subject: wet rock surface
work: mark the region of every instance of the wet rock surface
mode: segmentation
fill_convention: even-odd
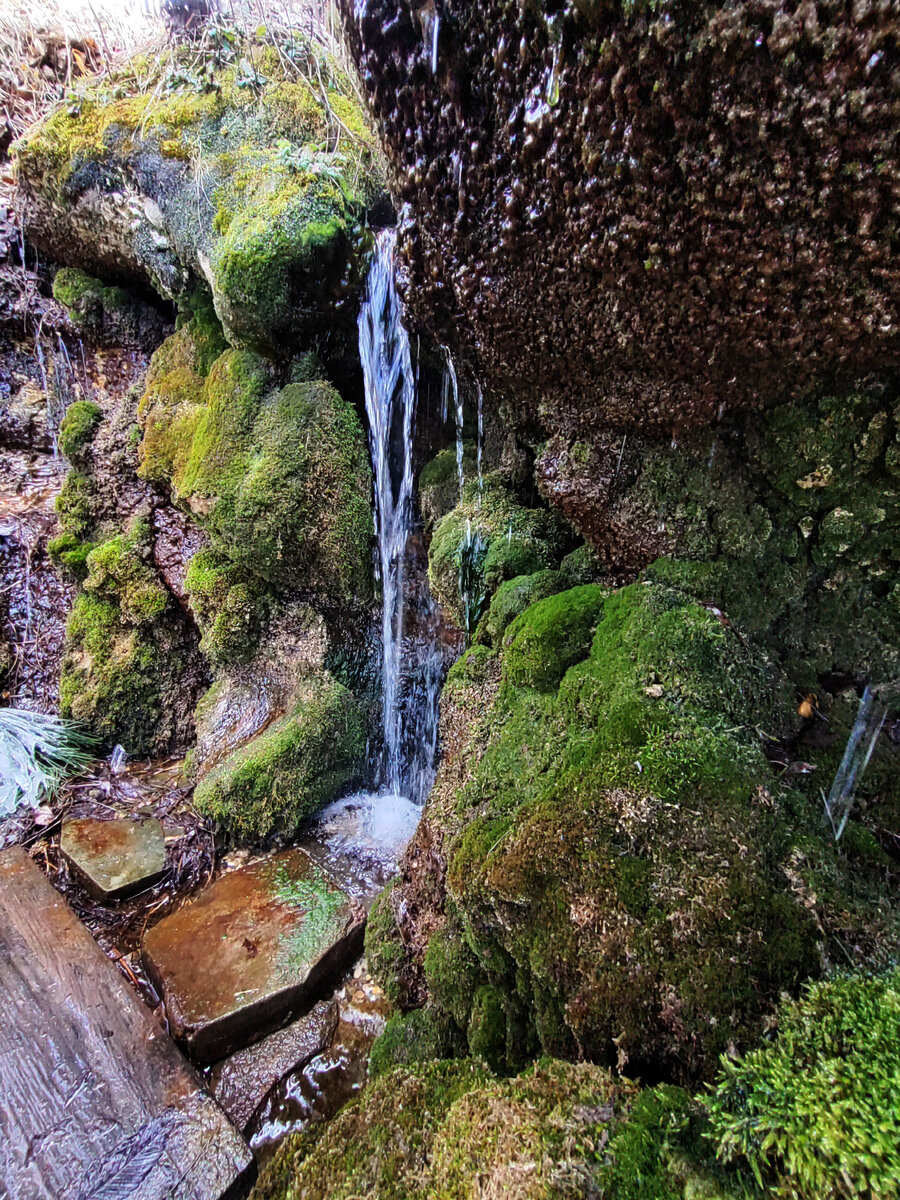
[[[291,1071],[302,1067],[329,1044],[338,1024],[338,1012],[334,1001],[320,1001],[306,1014],[283,1029],[244,1049],[214,1067],[209,1078],[210,1092],[239,1129],[244,1130],[272,1087]]]
[[[146,969],[164,996],[172,1032],[198,1060],[211,1061],[240,1047],[314,997],[317,988],[351,959],[360,947],[364,920],[362,910],[303,851],[293,850],[258,862],[223,876],[187,905],[149,930],[142,940],[142,954]]]
[[[782,2],[520,5],[508,0],[472,5],[456,0],[424,4],[384,0],[360,6],[344,0],[341,6],[369,105],[376,116],[401,208],[400,243],[408,268],[408,302],[427,329],[453,332],[498,394],[549,425],[652,424],[667,431],[713,419],[719,409],[780,400],[820,372],[900,362],[899,273],[893,246],[898,165],[896,139],[897,84],[891,61],[897,14],[892,5]]]
[[[159,879],[165,868],[165,842],[162,825],[155,819],[140,821],[103,821],[87,818],[65,822],[60,837],[60,850],[92,896],[101,900],[114,900],[151,886]]]

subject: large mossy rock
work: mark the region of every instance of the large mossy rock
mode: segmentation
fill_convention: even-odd
[[[273,45],[251,39],[238,44],[211,34],[199,55],[190,47],[176,48],[156,62],[141,58],[91,85],[46,118],[16,146],[17,177],[26,205],[28,237],[50,258],[108,278],[138,277],[169,298],[180,296],[201,281],[210,289],[230,340],[281,354],[322,325],[323,314],[352,326],[353,299],[359,280],[365,211],[381,192],[373,140],[349,81],[320,49],[296,35],[294,65]]]
[[[274,832],[294,833],[301,821],[351,785],[363,767],[366,747],[365,727],[360,707],[350,691],[326,674],[306,678],[298,686],[293,707],[256,737],[232,753],[207,774],[194,792],[195,808],[227,830],[243,838],[262,838]]]
[[[227,563],[250,577],[281,588],[291,587],[341,600],[364,601],[371,595],[371,475],[364,431],[354,408],[325,380],[313,379],[277,388],[270,362],[251,351],[226,349],[215,315],[200,305],[153,356],[139,410],[143,433],[140,471],[144,477],[167,484],[173,495],[207,531],[222,559],[194,569],[194,593],[209,598],[207,625],[212,620],[216,596],[225,607],[240,607],[234,588],[240,581]],[[232,635],[220,627],[213,640]]]
[[[443,700],[442,737],[447,751],[420,829],[407,854],[400,879],[374,910],[366,945],[370,964],[404,1008],[427,1001],[437,1020],[498,1067],[507,1068],[539,1052],[589,1058],[686,1082],[709,1076],[720,1054],[752,1044],[781,992],[794,990],[848,943],[859,957],[889,955],[897,944],[896,878],[876,846],[843,860],[828,843],[820,807],[777,781],[760,747],[790,735],[799,725],[794,692],[780,668],[721,615],[673,589],[647,580],[611,594],[597,585],[580,586],[534,603],[504,629],[498,650],[475,645],[451,672]]]
[[[689,1099],[675,1088],[661,1088],[642,1093],[635,1085],[596,1066],[544,1060],[514,1079],[497,1080],[476,1060],[456,1060],[396,1069],[375,1081],[334,1120],[287,1140],[261,1175],[252,1200],[409,1200],[473,1200],[477,1197],[510,1196],[518,1200],[585,1199],[602,1196],[608,1200],[681,1200],[685,1181],[667,1152],[668,1126],[672,1118],[687,1120]],[[708,1200],[724,1200],[725,1192],[705,1191]]]

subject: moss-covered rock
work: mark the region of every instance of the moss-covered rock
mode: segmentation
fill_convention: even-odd
[[[62,533],[48,542],[47,549],[52,561],[66,570],[75,581],[80,583],[86,578],[88,573],[87,556],[96,546],[95,542],[81,540],[70,533]]]
[[[511,622],[533,603],[564,590],[569,586],[560,571],[543,570],[530,575],[518,576],[501,584],[492,598],[488,610],[484,615],[477,630],[476,641],[499,648],[504,633]]]
[[[432,590],[452,619],[463,628],[473,632],[491,596],[503,581],[556,566],[571,544],[571,536],[560,521],[546,510],[526,508],[519,503],[500,475],[496,473],[466,484],[461,501],[436,526],[429,550],[429,578]]]
[[[302,820],[350,785],[362,768],[366,746],[364,723],[357,703],[349,691],[327,675],[305,679],[299,686],[295,707],[252,740],[235,751],[206,775],[195,791],[194,802],[198,811],[214,820],[222,828],[243,837],[260,838],[276,831],[292,833]]]
[[[538,1051],[622,1064],[685,1081],[710,1075],[719,1053],[751,1044],[782,990],[792,990],[846,945],[870,962],[899,944],[897,913],[885,899],[896,885],[883,860],[837,855],[824,827],[818,797],[812,804],[774,778],[760,743],[793,735],[800,724],[794,691],[781,670],[719,614],[660,584],[640,583],[610,594],[596,585],[581,586],[534,603],[506,628],[499,653],[478,645],[451,671],[445,691],[446,735],[459,749],[436,788],[389,909],[404,916],[402,928],[384,921],[379,943],[394,949],[380,966],[404,982],[400,995],[417,993],[408,981],[420,970],[430,1003],[497,1064],[521,1062]],[[499,689],[488,681],[499,667]]]
[[[83,458],[93,439],[102,418],[102,409],[92,401],[80,400],[70,405],[60,425],[59,434],[59,447],[65,457],[72,462],[77,462]]]
[[[55,501],[55,505],[62,533],[82,542],[93,533],[99,508],[100,500],[97,486],[91,474],[77,467],[73,467],[67,474],[60,492]]]
[[[695,1186],[700,1172],[694,1162],[698,1141],[690,1098],[676,1088],[660,1087],[643,1092],[634,1084],[593,1065],[543,1060],[515,1078],[498,1081],[475,1060],[417,1063],[381,1074],[333,1121],[288,1140],[262,1174],[252,1200],[348,1200],[363,1196],[370,1200],[472,1200],[486,1196],[513,1196],[521,1200],[589,1200],[680,1200],[687,1195],[717,1200],[736,1194],[722,1190],[684,1191],[688,1175]]]
[[[175,47],[156,63],[145,59],[90,84],[31,131],[17,146],[17,174],[28,199],[29,236],[54,259],[113,279],[125,272],[145,280],[164,296],[178,297],[204,279],[231,340],[282,354],[320,326],[326,312],[332,324],[353,325],[353,297],[367,244],[363,228],[366,209],[382,189],[373,139],[350,82],[334,61],[297,31],[291,61],[263,36],[231,41],[213,35],[201,48],[207,60],[198,64],[195,48]],[[58,284],[59,293],[81,323],[96,323],[111,306],[90,280],[68,274]]]
[[[217,335],[200,327],[196,314],[154,354],[139,412],[143,427],[141,474],[167,483],[213,538],[214,547],[242,571],[276,586],[299,588],[344,600],[363,601],[371,595],[371,475],[364,433],[354,409],[324,380],[301,381],[273,391],[269,363],[250,351],[228,350],[212,359]]]
[[[132,756],[161,754],[185,742],[189,734],[189,698],[181,705],[171,699],[183,686],[181,677],[188,664],[188,650],[179,615],[174,612],[169,593],[149,563],[148,529],[144,522],[136,521],[127,533],[115,536],[95,546],[78,542],[70,550],[60,549],[66,535],[57,540],[57,552],[78,575],[84,568],[83,592],[78,595],[68,621],[60,682],[61,714],[83,721],[106,747],[120,742]]]
[[[271,605],[270,591],[263,582],[215,550],[209,548],[199,551],[191,560],[185,578],[185,586],[191,608],[201,632],[200,650],[214,667],[250,660],[254,654],[267,621]]]

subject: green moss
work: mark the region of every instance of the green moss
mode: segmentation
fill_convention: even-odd
[[[396,1068],[372,1082],[361,1097],[350,1103],[336,1118],[307,1135],[288,1139],[280,1148],[272,1164],[264,1169],[253,1194],[255,1200],[348,1200],[363,1196],[378,1200],[406,1200],[422,1191],[435,1134],[454,1102],[488,1077],[484,1067],[467,1060],[433,1063],[413,1069]]]
[[[117,535],[97,546],[86,556],[87,574],[84,584],[85,590],[117,602],[121,622],[137,626],[153,623],[164,611],[168,602],[168,592],[146,560],[150,557],[149,546],[149,530],[145,522],[136,521],[127,534]]]
[[[399,1003],[401,990],[400,975],[405,955],[401,937],[394,916],[391,899],[392,891],[395,881],[391,881],[376,898],[369,913],[365,933],[365,952],[370,972],[383,989],[388,1000],[394,1004]]]
[[[62,532],[80,540],[87,539],[93,532],[100,506],[100,497],[92,476],[74,467],[68,473],[55,503]]]
[[[77,268],[62,267],[58,270],[53,281],[53,297],[66,308],[74,323],[82,329],[85,334],[96,336],[103,332],[105,325],[117,334],[135,332],[139,321],[139,306],[131,294],[121,287],[107,285]]]
[[[458,1052],[464,1049],[462,1039],[444,1014],[431,1007],[426,1007],[404,1014],[396,1013],[391,1016],[382,1033],[373,1044],[369,1061],[369,1079],[375,1079],[397,1066],[410,1066],[453,1057]]]
[[[530,575],[516,577],[501,584],[492,598],[489,608],[479,624],[475,640],[496,647],[500,646],[502,637],[509,624],[532,604],[565,589],[568,585],[559,572],[547,570]]]
[[[53,561],[67,570],[76,582],[82,582],[88,575],[87,556],[95,547],[95,543],[81,541],[70,533],[63,533],[48,542],[48,553]]]
[[[597,585],[585,585],[532,603],[510,626],[504,637],[504,679],[511,687],[522,686],[545,691],[556,687],[569,667],[587,656],[595,628],[605,604],[607,592]]]
[[[536,1049],[659,1070],[686,1082],[708,1074],[721,1050],[750,1042],[781,991],[793,988],[820,963],[816,923],[782,871],[793,852],[795,821],[834,867],[815,812],[773,794],[773,778],[760,746],[760,734],[779,738],[798,725],[794,692],[776,666],[711,611],[660,585],[638,584],[611,594],[589,584],[531,604],[506,630],[500,652],[504,679],[492,708],[484,713],[468,764],[467,783],[435,811],[448,861],[445,909],[453,918],[430,940],[423,962],[430,1000],[495,1061],[520,1062]],[[444,704],[464,704],[466,688],[478,687],[465,661],[450,673]],[[486,647],[477,647],[482,676],[497,659]]]
[[[81,400],[74,402],[68,408],[59,428],[59,447],[65,457],[74,462],[82,459],[87,449],[91,444],[102,417],[102,409],[96,404],[90,401]]]
[[[214,666],[247,661],[255,653],[268,618],[271,600],[267,587],[257,578],[251,575],[215,550],[205,548],[192,557],[185,578],[185,587],[191,607],[201,632],[200,649]]]
[[[556,566],[569,546],[569,535],[556,519],[543,510],[523,508],[498,476],[487,475],[480,488],[477,480],[467,485],[462,500],[437,524],[429,551],[429,580],[433,591],[454,621],[473,632],[491,596],[503,581]]]
[[[895,969],[881,978],[846,974],[810,986],[799,1001],[785,1001],[779,1010],[776,1038],[737,1061],[724,1060],[715,1090],[706,1102],[720,1158],[750,1168],[764,1194],[786,1200],[820,1200],[824,1197],[896,1195],[900,1189],[900,1118],[896,1099],[900,1091],[900,971]]]
[[[365,752],[365,733],[359,708],[348,690],[327,676],[304,681],[294,708],[208,774],[197,788],[193,800],[198,811],[216,821],[221,827],[240,836],[263,837],[275,831],[293,832],[303,819],[337,795],[340,790],[349,786],[360,770]]]
[[[304,587],[346,600],[365,600],[371,592],[371,477],[364,434],[355,410],[322,380],[292,384],[271,393],[267,361],[248,351],[228,350],[214,361],[206,377],[201,378],[192,322],[174,334],[154,358],[139,411],[144,425],[141,474],[166,481],[211,535],[216,549],[244,572],[276,586]]]

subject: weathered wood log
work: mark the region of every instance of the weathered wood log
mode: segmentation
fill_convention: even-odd
[[[203,1087],[174,1044],[26,853],[18,847],[0,853],[0,1194],[18,1200],[214,1200],[241,1193],[253,1160],[246,1144]]]

